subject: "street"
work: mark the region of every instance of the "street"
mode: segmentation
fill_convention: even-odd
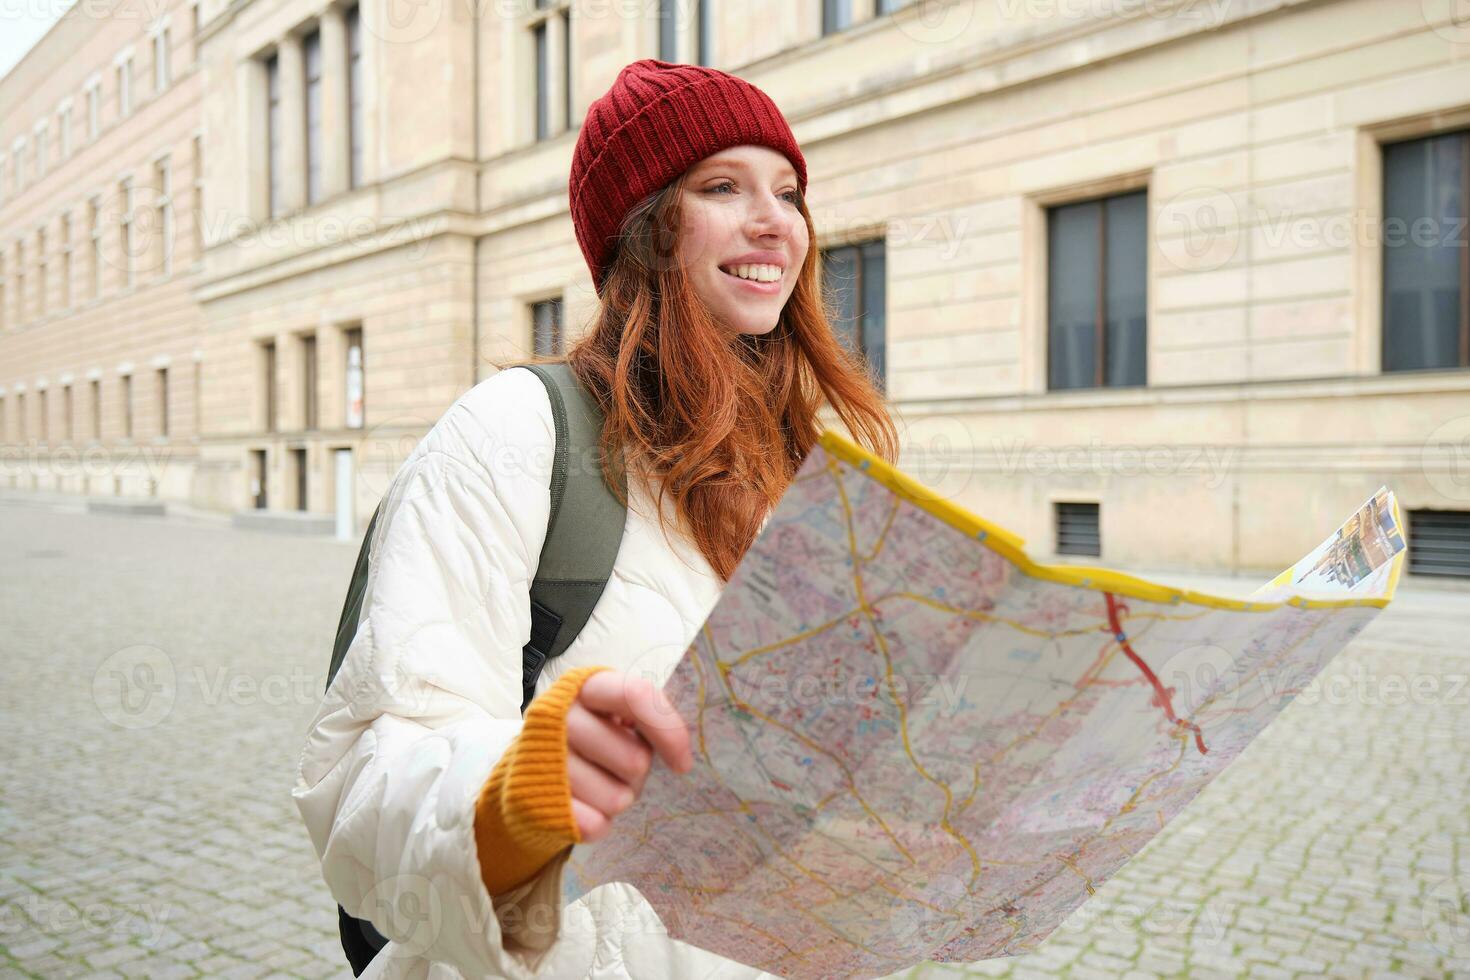
[[[0,777],[0,975],[50,977],[317,977],[350,975],[338,945],[335,908],[289,794],[299,749],[321,694],[331,643],[358,543],[239,530],[209,517],[116,517],[0,496],[0,654],[11,673],[0,693],[0,728],[8,746]],[[1190,807],[1030,956],[966,966],[925,964],[912,977],[1364,976],[1386,974],[1431,977],[1470,972],[1470,652],[1470,589],[1408,582],[1395,601]]]

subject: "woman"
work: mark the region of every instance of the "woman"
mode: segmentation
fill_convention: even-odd
[[[603,455],[627,473],[627,519],[611,578],[577,639],[543,670],[524,718],[520,714],[520,650],[530,636],[529,587],[547,528],[553,423],[547,392],[531,371],[503,369],[459,398],[407,458],[384,499],[358,631],[310,732],[293,792],[336,900],[392,940],[372,959],[365,977],[744,977],[764,974],[667,936],[644,897],[626,883],[605,884],[561,909],[562,870],[571,844],[604,839],[640,792],[655,755],[678,772],[691,765],[688,730],[659,692],[819,434],[818,407],[830,404],[854,436],[890,461],[897,455],[895,426],[857,359],[837,343],[824,313],[805,191],[805,161],[785,120],[767,95],[745,81],[713,69],[647,59],[625,66],[606,95],[590,106],[574,152],[568,192],[573,225],[601,302],[595,325],[566,355],[575,375],[604,408]]]

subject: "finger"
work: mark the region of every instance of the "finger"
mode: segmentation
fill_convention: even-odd
[[[624,728],[609,717],[595,714],[575,702],[567,714],[567,730],[569,755],[575,754],[600,767],[624,783],[640,786],[652,762],[652,747],[634,730]]]
[[[635,792],[630,786],[574,753],[569,753],[567,763],[570,786],[572,797],[595,808],[610,818],[626,810],[635,800]]]
[[[619,716],[632,721],[637,731],[648,741],[660,758],[675,771],[686,772],[693,766],[687,725],[660,690],[648,681],[612,671],[602,671],[587,678],[581,689],[578,701],[590,710]]]
[[[572,805],[575,821],[582,841],[591,842],[603,839],[606,835],[610,827],[610,821],[604,814],[574,797],[572,801]]]

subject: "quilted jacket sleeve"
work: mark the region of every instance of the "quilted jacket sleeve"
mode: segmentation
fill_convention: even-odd
[[[476,800],[496,762],[521,731],[521,649],[530,634],[529,589],[546,531],[554,431],[546,391],[531,371],[508,369],[479,384],[454,404],[411,453],[388,488],[372,548],[372,560],[356,637],[310,728],[292,795],[311,836],[330,893],[351,915],[368,920],[394,943],[385,952],[447,962],[466,976],[531,977],[560,930],[560,885],[564,854],[520,888],[492,900],[482,882],[473,826]]]

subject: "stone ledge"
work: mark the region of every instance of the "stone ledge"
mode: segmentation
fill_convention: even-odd
[[[231,523],[233,527],[302,535],[332,535],[336,528],[334,515],[297,511],[249,509],[236,511],[231,514]]]
[[[165,516],[167,509],[165,502],[156,499],[120,497],[116,498],[87,498],[86,503],[87,512],[119,513],[140,516]]]

